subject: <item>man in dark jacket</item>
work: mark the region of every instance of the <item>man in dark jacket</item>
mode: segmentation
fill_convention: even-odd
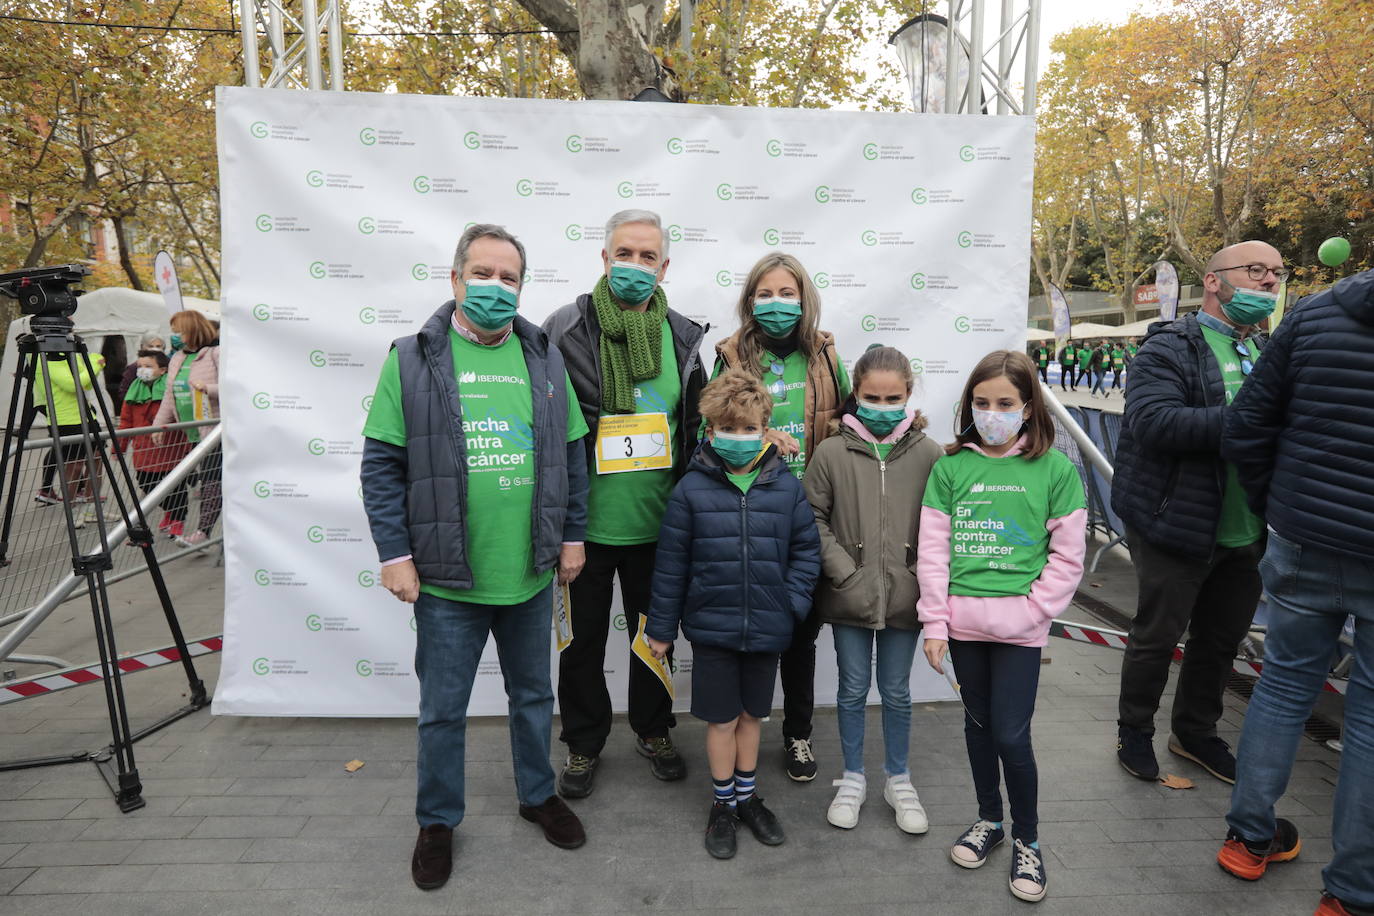
[[[416,815],[420,830],[412,861],[412,879],[422,890],[443,886],[451,871],[453,830],[464,815],[465,712],[489,632],[497,642],[508,701],[520,817],[539,824],[550,843],[572,849],[586,842],[581,823],[557,795],[549,761],[553,703],[549,656],[553,577],[570,582],[582,567],[586,507],[585,426],[559,352],[536,326],[515,314],[526,264],[523,246],[499,225],[469,226],[457,245],[451,279],[455,299],[441,307],[416,335],[398,339],[386,359],[366,423],[361,479],[364,504],[382,568],[382,584],[401,601],[415,604],[416,670],[420,688]]]
[[[1227,820],[1231,831],[1217,859],[1223,868],[1242,877],[1257,879],[1269,862],[1292,858],[1298,851],[1298,835],[1292,823],[1275,817],[1274,804],[1285,791],[1305,722],[1321,690],[1348,614],[1356,617],[1354,663],[1346,696],[1344,746],[1332,814],[1332,860],[1323,872],[1326,893],[1317,913],[1374,915],[1374,459],[1370,438],[1374,425],[1374,271],[1365,271],[1299,303],[1282,321],[1226,418],[1221,454],[1234,464],[1254,511],[1264,516],[1271,530],[1261,572],[1270,607],[1262,675],[1249,704],[1238,750],[1237,779]]]
[[[1227,743],[1216,734],[1224,687],[1236,649],[1250,625],[1261,589],[1257,566],[1264,549],[1264,523],[1247,509],[1234,467],[1220,457],[1221,429],[1226,408],[1259,356],[1256,326],[1273,311],[1276,288],[1287,274],[1278,251],[1264,242],[1248,241],[1222,249],[1211,258],[1203,278],[1203,309],[1167,325],[1155,325],[1133,362],[1112,489],[1112,506],[1123,520],[1139,582],[1138,605],[1123,662],[1119,711],[1118,761],[1132,774],[1153,781],[1159,774],[1152,743],[1154,720],[1177,642],[1188,632],[1173,708],[1169,751],[1195,761],[1224,782],[1234,782],[1235,762]]]
[[[1058,358],[1061,368],[1061,390],[1065,390],[1066,382],[1072,390],[1077,391],[1077,377],[1076,373],[1077,359],[1077,349],[1071,338],[1060,351]]]
[[[705,378],[698,352],[705,330],[669,307],[661,282],[668,266],[668,242],[657,213],[629,209],[610,217],[601,254],[603,271],[592,291],[555,312],[543,325],[549,340],[562,351],[588,429],[586,460],[590,477],[585,569],[570,589],[572,641],[559,656],[559,705],[568,755],[558,786],[563,797],[578,798],[591,794],[596,766],[612,727],[612,707],[604,671],[614,580],[618,574],[624,614],[615,623],[633,639],[639,617],[647,612],[660,522],[674,483],[682,476],[694,450],[700,421],[696,406]],[[682,780],[687,770],[669,735],[674,721],[670,697],[656,676],[628,653],[628,715],[639,753],[648,758],[657,779]]]

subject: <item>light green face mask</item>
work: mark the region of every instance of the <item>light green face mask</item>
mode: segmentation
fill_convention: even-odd
[[[1230,301],[1222,304],[1222,309],[1227,318],[1241,326],[1254,326],[1265,320],[1275,311],[1277,303],[1277,293],[1236,287],[1232,286],[1233,295]]]
[[[797,300],[778,297],[755,300],[753,312],[755,319],[769,337],[780,339],[788,337],[796,327],[802,314],[801,303]]]
[[[630,262],[613,262],[608,281],[610,290],[617,299],[628,305],[638,305],[648,300],[658,285],[657,270]]]
[[[461,307],[464,314],[478,327],[488,331],[495,331],[511,323],[516,315],[518,304],[518,293],[499,280],[472,279],[467,281],[465,297]]]

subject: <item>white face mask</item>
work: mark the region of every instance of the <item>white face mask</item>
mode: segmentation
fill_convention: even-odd
[[[155,377],[153,368],[147,367],[139,367],[136,372],[138,378],[146,383],[151,383]]]
[[[1024,423],[1023,409],[1008,411],[985,410],[972,408],[974,425],[984,444],[994,447],[1004,445],[1015,437]]]

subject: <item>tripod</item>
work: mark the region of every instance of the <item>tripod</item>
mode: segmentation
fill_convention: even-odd
[[[67,316],[39,315],[31,318],[30,333],[18,338],[20,368],[14,380],[0,464],[0,493],[8,482],[0,531],[0,567],[6,566],[19,485],[22,453],[16,444],[27,440],[37,409],[27,407],[17,429],[15,423],[19,403],[44,396],[74,572],[87,585],[113,741],[102,751],[1,762],[0,771],[87,761],[95,763],[123,813],[145,806],[133,751],[134,742],[206,706],[209,701],[204,684],[197,674],[153,548],[153,537],[136,495],[135,483],[122,450],[116,450],[113,462],[102,443],[114,441],[114,425],[107,405],[96,397],[101,416],[97,417],[85,403],[79,411],[82,449],[87,477],[91,484],[98,543],[90,553],[82,553],[71,501],[75,488],[61,451],[50,361],[64,362],[74,381],[77,398],[81,400],[80,374],[83,367],[88,379],[96,376],[86,345]],[[130,729],[105,575],[114,568],[104,509],[93,486],[98,479],[97,462],[105,471],[132,545],[142,550],[156,592],[188,680],[190,703],[138,732]],[[116,465],[130,498],[128,503],[115,482]]]

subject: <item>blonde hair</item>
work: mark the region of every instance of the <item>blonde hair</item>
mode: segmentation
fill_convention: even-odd
[[[809,364],[816,354],[820,303],[819,294],[802,264],[794,256],[775,250],[761,258],[752,268],[744,285],[737,307],[737,314],[740,325],[737,348],[740,367],[757,372],[763,351],[763,333],[754,317],[753,308],[754,294],[763,276],[773,269],[782,268],[792,274],[797,284],[802,312],[796,330],[797,348]]]
[[[182,310],[173,314],[168,322],[172,325],[181,327],[180,335],[183,341],[183,348],[190,351],[195,351],[211,344],[218,336],[211,322],[201,312],[193,310]]]
[[[771,417],[773,406],[773,398],[756,374],[752,374],[742,369],[736,368],[724,372],[704,387],[699,400],[699,411],[706,423],[713,428],[718,425],[744,425],[751,422],[766,427]]]

